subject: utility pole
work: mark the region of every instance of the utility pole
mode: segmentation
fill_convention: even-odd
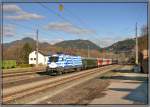
[[[90,57],[89,52],[89,44],[88,47],[88,59]]]
[[[37,28],[36,35],[36,66],[38,66],[38,30]]]
[[[136,50],[135,53],[136,51],[136,62],[134,63],[138,64],[138,41],[137,28],[137,24],[136,22],[135,30],[136,42],[136,48],[135,46]]]

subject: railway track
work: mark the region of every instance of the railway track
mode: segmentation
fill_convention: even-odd
[[[19,73],[28,72],[41,71],[45,69],[47,67],[30,67],[28,68],[21,68],[7,69],[3,69],[3,74],[10,74]]]
[[[3,89],[3,103],[7,104],[15,100],[20,99],[24,97],[25,97],[41,92],[45,90],[51,89],[52,88],[66,83],[69,82],[77,80],[91,75],[94,74],[98,73],[102,73],[104,72],[99,72],[99,70],[106,70],[111,68],[111,70],[113,65],[111,65],[109,66],[96,69],[88,70],[82,72],[78,72],[70,75],[61,76],[59,77],[47,79],[46,80],[36,81],[37,82],[22,85],[9,88]]]
[[[9,78],[11,77],[3,79],[3,88],[7,88],[15,86],[17,86],[28,83],[33,82],[44,80],[51,78],[55,78],[55,76],[51,76],[43,72],[40,73],[44,73],[42,75],[38,74],[37,75],[38,72],[35,73],[37,74],[33,75],[29,75],[28,77],[25,75],[20,76],[16,78],[12,77],[12,79]],[[70,73],[66,73],[68,74],[58,75],[57,78],[59,76],[70,75]],[[81,70],[80,72],[82,72]],[[74,73],[76,73],[75,71]]]
[[[35,74],[39,72],[41,72],[41,70],[37,71],[36,72],[34,71],[21,72],[9,73],[3,73],[2,77],[5,78],[6,78],[9,77],[7,78],[11,77],[15,77],[27,75],[31,75]]]
[[[18,79],[13,81],[3,82],[3,88],[9,88],[14,86],[18,86],[24,84],[26,84],[32,82],[39,81],[43,80],[48,79],[51,77],[49,76],[33,76],[35,77],[30,77],[29,79],[29,77],[21,79]]]

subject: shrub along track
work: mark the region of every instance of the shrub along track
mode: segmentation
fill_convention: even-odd
[[[3,89],[3,103],[6,104],[13,102],[14,100],[17,101],[19,99],[33,95],[46,90],[50,90],[50,89],[60,85],[62,85],[66,83],[75,81],[76,80],[82,79],[88,76],[92,76],[92,74],[96,75],[97,74],[103,73],[113,69],[115,67],[119,67],[118,65],[114,66],[115,65],[111,65],[109,66],[98,68],[87,70],[86,70],[83,72],[76,72],[69,75],[60,76],[53,78],[46,79],[30,83],[17,86],[9,88]],[[98,71],[103,70],[103,72],[100,72]]]

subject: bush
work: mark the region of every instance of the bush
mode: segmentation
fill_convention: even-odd
[[[25,67],[32,67],[32,65],[28,64],[19,64],[18,66],[22,68]]]
[[[6,69],[15,68],[16,66],[16,60],[5,60],[1,61],[0,62],[0,66],[2,69]],[[3,66],[2,63],[2,61],[3,62]]]
[[[34,67],[36,65],[34,64],[30,64],[31,67]]]

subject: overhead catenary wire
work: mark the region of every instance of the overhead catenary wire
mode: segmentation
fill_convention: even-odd
[[[81,26],[82,24],[83,28],[85,25],[85,28],[87,24],[84,22],[83,22],[81,18],[71,12],[69,9],[65,8],[66,12],[69,14],[71,15],[69,16],[73,16],[73,18],[77,20],[77,22],[78,20]],[[98,37],[99,37],[97,32],[95,32],[95,35]],[[89,55],[89,45],[88,47],[88,57]],[[100,38],[96,38],[98,39]],[[99,43],[99,42],[98,41],[98,43]]]
[[[54,14],[60,18],[66,21],[67,22],[72,23],[70,24],[74,24],[72,22],[61,15],[52,9],[51,9],[45,5],[41,3],[39,3],[41,6],[49,11],[50,9],[50,12]],[[79,20],[80,24],[84,24],[84,25],[86,24],[82,22],[80,18],[75,15],[70,11],[67,10],[67,14],[68,13],[75,17],[75,19]],[[30,29],[35,30],[37,30],[28,26],[17,24],[16,25],[23,26],[21,27],[25,28],[32,30]],[[48,33],[42,30],[39,31],[42,32],[48,35],[50,35]],[[96,33],[97,35],[97,32]],[[59,33],[59,35],[60,35],[60,34]]]
[[[45,8],[48,12],[50,12],[58,17],[63,20],[75,26],[76,26],[73,22],[69,20],[55,11],[46,5],[45,5],[41,3],[37,3],[41,5],[41,7]],[[85,23],[80,19],[82,18],[80,18],[76,15],[73,14],[70,10],[65,8],[66,11],[65,12],[72,15],[69,16],[74,16],[71,18],[73,18],[78,21],[79,21],[80,25],[84,26],[82,27],[87,27]]]
[[[55,11],[45,5],[41,3],[39,3],[41,6],[47,10],[49,11],[47,12],[51,12],[57,16],[65,21],[70,23],[70,24],[74,25],[72,22],[61,15],[59,14]],[[79,19],[81,25],[82,24],[83,26],[83,23],[85,27],[85,23],[84,23],[80,20],[82,19],[76,18]],[[69,13],[73,15],[74,17],[78,17],[77,16],[72,14],[72,12],[67,10],[68,12]],[[97,32],[95,32],[95,34],[97,37],[96,39],[100,39],[98,37],[99,37]],[[75,24],[75,26],[76,26],[76,25]]]
[[[61,15],[55,11],[45,5],[41,3],[39,3],[41,6],[47,10],[48,10],[49,13],[50,11],[57,16],[62,19],[65,20],[65,21],[70,23],[73,24],[72,22]]]
[[[51,12],[58,17],[63,20],[75,26],[76,26],[73,22],[69,20],[55,11],[49,7],[48,7],[45,5],[41,3],[38,3],[49,12]],[[73,18],[80,22],[80,26],[81,25],[85,27],[86,27],[86,25],[82,20],[81,22],[81,18],[80,18],[72,13],[72,12],[67,9],[66,13],[67,11],[68,14],[72,14],[70,15],[76,18]]]
[[[38,29],[36,28],[35,28],[27,26],[20,24],[12,22],[8,22],[10,23],[21,27],[27,30],[37,31],[36,30]],[[46,35],[50,35],[48,33],[42,30],[39,31],[42,32],[46,34]],[[56,33],[56,32],[55,31],[55,33]],[[58,33],[57,32],[57,34],[58,34]]]
[[[73,17],[72,18],[76,19],[82,26],[86,26],[87,24],[78,16],[72,13],[69,9],[65,8],[66,12],[66,13],[71,14],[69,15]]]

